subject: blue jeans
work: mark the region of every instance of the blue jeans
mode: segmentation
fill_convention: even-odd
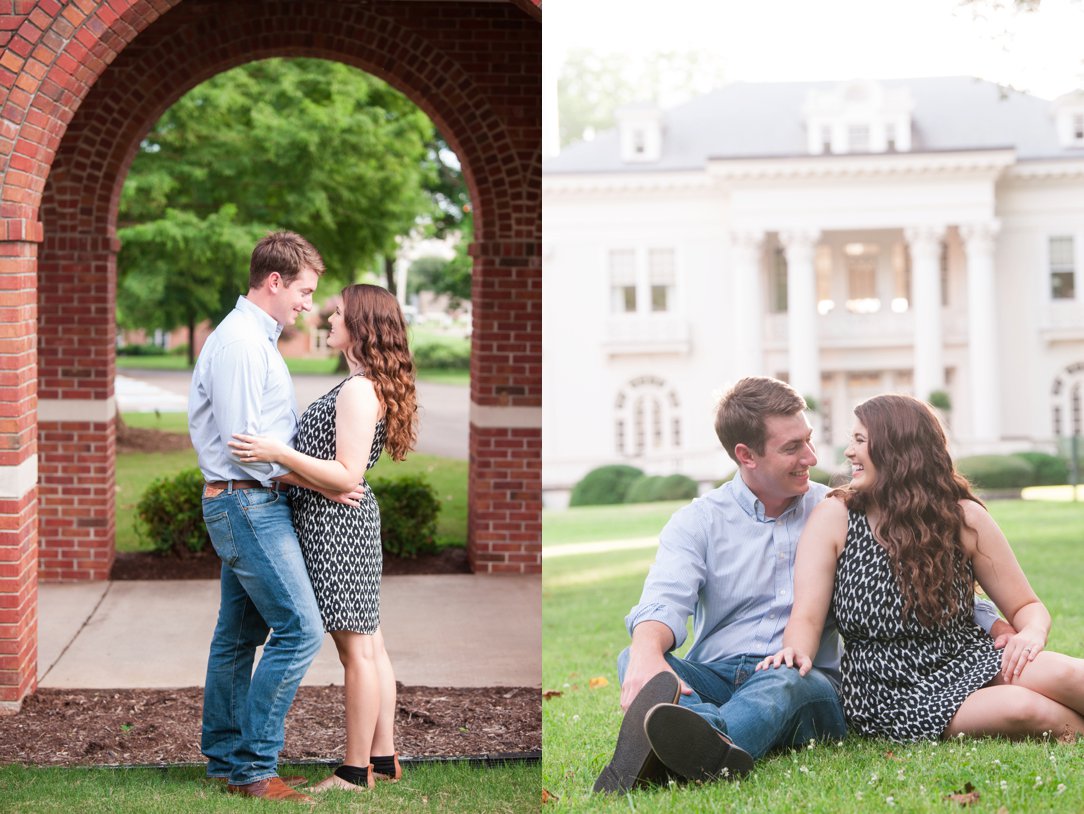
[[[325,632],[293,526],[289,500],[285,494],[267,489],[231,490],[203,501],[203,515],[213,545],[222,562],[220,610],[210,649],[204,697],[201,749],[208,759],[207,776],[228,778],[232,784],[245,784],[277,775],[278,755],[284,744],[284,720],[303,676],[322,645]],[[256,649],[267,640],[256,671],[252,672]]]
[[[763,656],[741,656],[710,663],[690,662],[668,653],[664,657],[675,672],[693,691],[692,695],[679,696],[679,704],[694,711],[756,759],[776,748],[802,744],[812,740],[839,739],[846,734],[845,721],[839,697],[831,681],[819,670],[814,669],[803,678],[796,669],[782,667],[755,673],[755,667]],[[629,659],[627,647],[618,657],[618,679],[623,682]]]

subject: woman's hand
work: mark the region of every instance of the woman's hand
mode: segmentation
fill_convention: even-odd
[[[798,667],[800,676],[804,676],[813,668],[812,659],[806,654],[796,651],[791,647],[784,647],[772,656],[767,657],[757,664],[756,671],[778,668],[782,663],[789,667]]]
[[[285,443],[276,439],[264,436],[256,436],[241,434],[234,434],[234,440],[227,443],[241,463],[270,462],[274,463],[282,461],[283,457],[290,449]]]
[[[1010,637],[1003,651],[1002,664],[1002,674],[1005,681],[1010,683],[1016,678],[1020,676],[1027,664],[1034,660],[1043,649],[1045,645],[1045,636],[1040,629],[1032,627],[1025,627],[1021,631]]]

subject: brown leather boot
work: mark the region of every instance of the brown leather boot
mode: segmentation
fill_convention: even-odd
[[[298,792],[285,783],[282,779],[278,776],[240,785],[227,784],[227,792],[248,797],[255,797],[268,800],[292,802],[310,805],[316,804],[314,799]]]
[[[394,773],[389,775],[374,771],[372,772],[372,776],[376,781],[397,782],[402,778],[402,770],[399,761],[399,752],[396,750],[393,757],[394,763]]]
[[[296,787],[304,785],[309,782],[308,778],[303,776],[281,776],[280,778],[283,782],[292,787]],[[217,783],[228,784],[228,778],[224,777],[214,777],[209,779]]]

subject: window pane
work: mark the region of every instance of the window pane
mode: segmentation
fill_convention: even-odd
[[[770,278],[769,305],[771,313],[785,313],[788,305],[787,268],[785,253],[782,247],[777,246],[774,251],[772,265],[770,271]]]
[[[1049,243],[1050,271],[1051,279],[1051,295],[1053,299],[1075,299],[1075,253],[1074,240],[1072,236],[1058,236],[1050,238]]]
[[[1074,274],[1071,272],[1056,272],[1051,274],[1051,295],[1053,299],[1075,299],[1075,287]]]
[[[666,286],[653,285],[651,288],[651,310],[654,312],[665,312],[669,310],[668,304],[669,296],[669,288]]]
[[[637,310],[635,252],[631,250],[612,250],[609,254],[611,297],[611,308],[614,313],[633,313]]]

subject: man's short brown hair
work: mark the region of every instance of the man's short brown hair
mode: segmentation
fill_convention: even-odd
[[[735,449],[738,444],[744,444],[760,455],[764,454],[767,437],[766,418],[773,416],[792,416],[806,409],[806,402],[789,384],[769,377],[747,377],[738,381],[721,399],[716,410],[715,429],[720,441],[729,456],[738,464]]]
[[[253,251],[250,262],[249,289],[258,289],[273,272],[279,273],[286,285],[291,285],[304,268],[310,268],[320,276],[325,270],[322,258],[314,246],[299,234],[288,231],[276,231],[269,234],[259,241]]]

